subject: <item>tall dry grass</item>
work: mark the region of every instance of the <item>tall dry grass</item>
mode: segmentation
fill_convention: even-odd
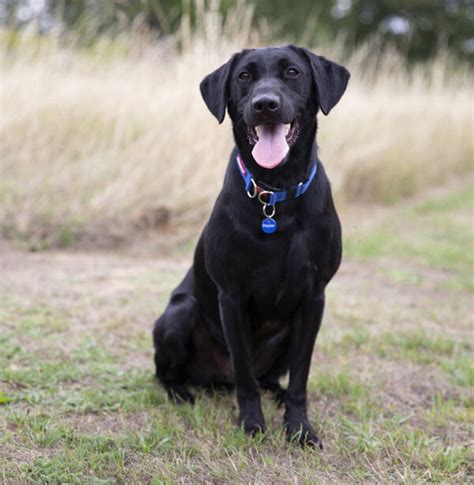
[[[158,223],[170,214],[173,222],[180,224],[202,223],[217,193],[233,142],[229,122],[220,127],[207,110],[200,97],[198,85],[203,76],[226,60],[233,52],[245,47],[266,44],[271,30],[264,26],[257,32],[249,29],[252,10],[242,2],[223,25],[216,8],[198,10],[198,30],[192,33],[186,18],[176,37],[156,42],[137,37],[126,37],[112,41],[100,40],[95,47],[86,51],[75,48],[71,40],[65,44],[60,38],[39,39],[27,33],[15,37],[14,46],[7,51],[4,41],[1,79],[0,212],[4,228],[11,232],[26,233],[36,227],[112,225]],[[471,78],[468,71],[449,68],[449,59],[441,56],[428,66],[407,73],[398,55],[374,56],[374,64],[366,63],[370,57],[367,45],[346,62],[352,74],[349,90],[328,118],[320,117],[319,141],[321,157],[327,167],[338,201],[391,202],[457,175],[471,172],[473,159]],[[340,60],[337,47],[313,46],[316,51]]]

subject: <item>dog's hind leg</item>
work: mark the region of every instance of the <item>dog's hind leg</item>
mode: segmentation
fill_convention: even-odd
[[[270,367],[266,367],[258,376],[258,381],[261,389],[271,391],[274,400],[279,407],[285,403],[286,391],[280,384],[279,379],[288,372],[288,339],[284,334],[282,338],[274,339],[274,342],[268,351],[272,357],[271,363]]]
[[[288,371],[288,355],[286,353],[278,358],[273,367],[268,373],[258,379],[261,389],[270,391],[278,407],[281,407],[285,403],[286,391],[280,384],[279,379]]]
[[[270,391],[277,406],[280,407],[284,405],[285,401],[286,393],[286,389],[283,388],[277,380],[268,380],[263,381],[259,381],[260,386],[262,390],[266,390]]]
[[[155,323],[153,335],[155,354],[156,375],[166,390],[170,399],[177,403],[187,402],[194,403],[194,397],[185,384],[188,378],[186,374],[186,363],[189,356],[191,334],[198,317],[198,304],[194,294],[194,283],[193,268],[191,268],[181,283],[174,291],[164,312]]]

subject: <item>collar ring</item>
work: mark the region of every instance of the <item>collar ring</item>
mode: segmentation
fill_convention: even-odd
[[[272,218],[275,214],[276,210],[274,205],[271,205],[267,203],[264,203],[262,209],[264,215],[268,218]],[[267,208],[269,207],[271,208],[271,212],[269,213],[267,213]]]
[[[246,193],[249,198],[253,199],[257,196],[258,192],[257,189],[257,185],[255,181],[252,176],[252,178],[250,178],[250,185],[252,186],[251,190],[246,190]]]
[[[263,190],[258,193],[258,198],[259,202],[265,205],[270,205],[271,198],[274,194],[274,192],[272,191]],[[264,196],[268,196],[268,200],[266,202],[263,198]]]

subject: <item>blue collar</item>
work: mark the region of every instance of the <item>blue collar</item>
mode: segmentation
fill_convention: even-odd
[[[297,198],[301,196],[306,192],[317,173],[317,162],[314,161],[309,177],[305,181],[300,183],[294,187],[286,190],[268,190],[258,185],[248,169],[239,153],[236,154],[236,163],[240,173],[245,183],[245,189],[249,197],[252,198],[258,197],[261,203],[266,205],[275,206],[275,204],[293,198]],[[264,196],[268,196],[268,200],[262,200]]]
[[[314,161],[308,178],[294,187],[286,190],[275,189],[269,190],[257,184],[251,173],[245,165],[242,158],[237,151],[236,158],[236,163],[239,171],[245,183],[245,190],[248,196],[252,199],[258,197],[258,201],[262,204],[262,212],[265,217],[261,223],[261,230],[267,234],[272,234],[277,231],[278,225],[274,217],[276,211],[275,204],[286,200],[300,197],[306,192],[316,175],[317,169],[317,161]]]

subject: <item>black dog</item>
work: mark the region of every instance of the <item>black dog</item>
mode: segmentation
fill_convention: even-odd
[[[350,75],[345,68],[305,49],[291,46],[243,50],[204,79],[199,87],[206,105],[220,123],[224,120],[226,108],[232,120],[236,147],[231,155],[222,189],[195,251],[194,264],[174,292],[165,311],[155,324],[154,333],[156,374],[173,400],[195,402],[185,384],[214,387],[235,387],[239,408],[239,424],[251,435],[265,429],[258,388],[271,390],[286,407],[284,420],[288,437],[320,447],[320,442],[307,418],[307,381],[314,344],[321,323],[325,299],[324,289],[339,267],[342,252],[340,223],[334,206],[329,182],[317,155],[316,134],[318,109],[327,115],[343,95]],[[289,384],[286,392],[280,387],[279,378],[289,371]]]

